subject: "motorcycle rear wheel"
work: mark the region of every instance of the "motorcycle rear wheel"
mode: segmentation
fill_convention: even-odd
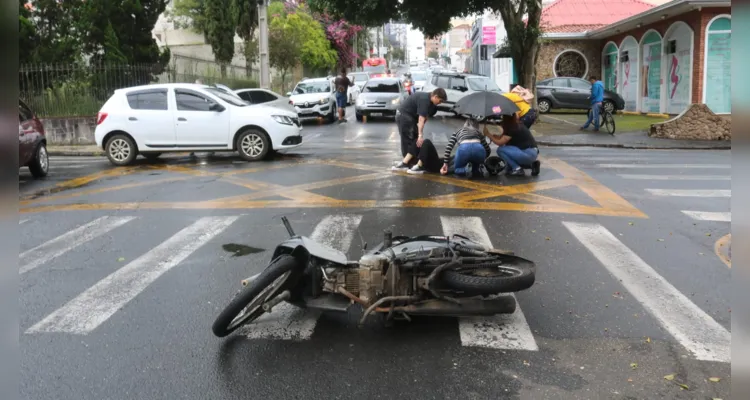
[[[216,337],[225,337],[239,328],[259,318],[264,312],[262,305],[280,294],[285,290],[291,287],[290,282],[298,262],[291,256],[283,255],[276,259],[254,280],[239,292],[219,315],[211,327]]]
[[[502,265],[492,268],[485,268],[469,270],[446,270],[439,279],[446,288],[472,295],[494,295],[500,293],[518,292],[527,289],[533,285],[535,280],[535,268],[531,265],[514,265],[510,266]]]

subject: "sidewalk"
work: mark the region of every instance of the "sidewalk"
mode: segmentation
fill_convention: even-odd
[[[637,149],[675,149],[698,150],[720,150],[731,149],[731,142],[723,141],[673,140],[672,139],[654,138],[649,137],[645,131],[624,132],[616,131],[614,137],[603,130],[597,133],[590,131],[579,131],[579,125],[567,119],[563,122],[557,114],[551,117],[562,121],[550,120],[550,117],[545,115],[532,127],[532,132],[538,144],[544,146],[598,147]],[[446,116],[442,122],[453,129],[458,129],[463,125],[464,119]]]

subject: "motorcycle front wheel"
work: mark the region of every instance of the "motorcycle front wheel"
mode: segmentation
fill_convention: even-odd
[[[282,255],[276,259],[254,280],[242,289],[219,315],[213,324],[212,330],[216,337],[225,337],[242,326],[259,318],[264,312],[262,305],[291,287],[291,279],[294,275],[297,262],[292,256]]]
[[[449,270],[445,271],[440,279],[445,286],[450,289],[472,295],[492,295],[503,293],[518,292],[529,288],[535,283],[535,269],[532,264],[521,263],[520,265],[500,265],[496,267],[464,270]]]

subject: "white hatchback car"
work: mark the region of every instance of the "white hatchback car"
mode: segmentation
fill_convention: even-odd
[[[262,160],[272,151],[284,151],[300,146],[302,142],[301,125],[295,113],[276,107],[264,105],[250,105],[242,101],[235,95],[226,93],[221,89],[198,84],[154,84],[116,90],[98,113],[95,135],[96,144],[103,149],[111,162],[119,166],[132,163],[138,154],[154,159],[164,152],[191,151],[237,151],[242,158],[248,161]]]
[[[337,119],[337,113],[333,80],[331,77],[321,78],[304,79],[298,83],[292,91],[286,94],[291,101],[297,112],[301,121],[314,120],[322,117],[327,119],[331,123]]]

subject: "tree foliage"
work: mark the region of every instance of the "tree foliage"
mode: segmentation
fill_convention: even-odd
[[[235,44],[234,39],[237,22],[236,18],[233,14],[232,0],[210,0],[205,5],[205,20],[206,38],[208,43],[211,47],[216,61],[221,65],[221,77],[226,77],[226,66],[232,62],[235,54]]]
[[[392,48],[391,55],[392,59],[401,61],[405,61],[405,52],[403,48],[399,47]]]
[[[169,21],[173,23],[176,29],[189,29],[201,34],[205,34],[207,29],[206,14],[206,0],[174,0],[171,9],[167,11],[166,15]]]
[[[523,85],[533,89],[535,78],[535,65],[538,55],[541,11],[542,9],[541,0],[472,0],[442,2],[437,8],[433,0],[308,0],[312,10],[319,12],[325,11],[336,17],[344,18],[353,23],[368,26],[377,26],[393,20],[401,20],[410,23],[428,37],[435,37],[451,29],[450,20],[455,17],[464,17],[476,14],[482,14],[486,9],[500,14],[504,23],[510,45],[511,55]]]
[[[269,5],[268,12],[270,20],[269,29],[269,60],[271,65],[281,73],[283,82],[288,72],[300,64],[313,69],[331,69],[336,65],[337,59],[336,51],[332,49],[330,44],[319,22],[313,19],[311,15],[300,10],[286,7],[283,2],[273,2]]]
[[[80,58],[81,42],[75,25],[80,16],[80,10],[78,2],[62,2],[55,0],[34,0],[32,9],[27,8],[28,0],[19,0],[19,63],[43,63],[47,64],[58,63],[72,63]]]
[[[239,37],[243,39],[243,47],[242,51],[249,65],[257,59],[258,53],[258,42],[255,38],[255,34],[258,26],[258,9],[257,0],[232,0],[232,12],[236,19],[236,32]]]

